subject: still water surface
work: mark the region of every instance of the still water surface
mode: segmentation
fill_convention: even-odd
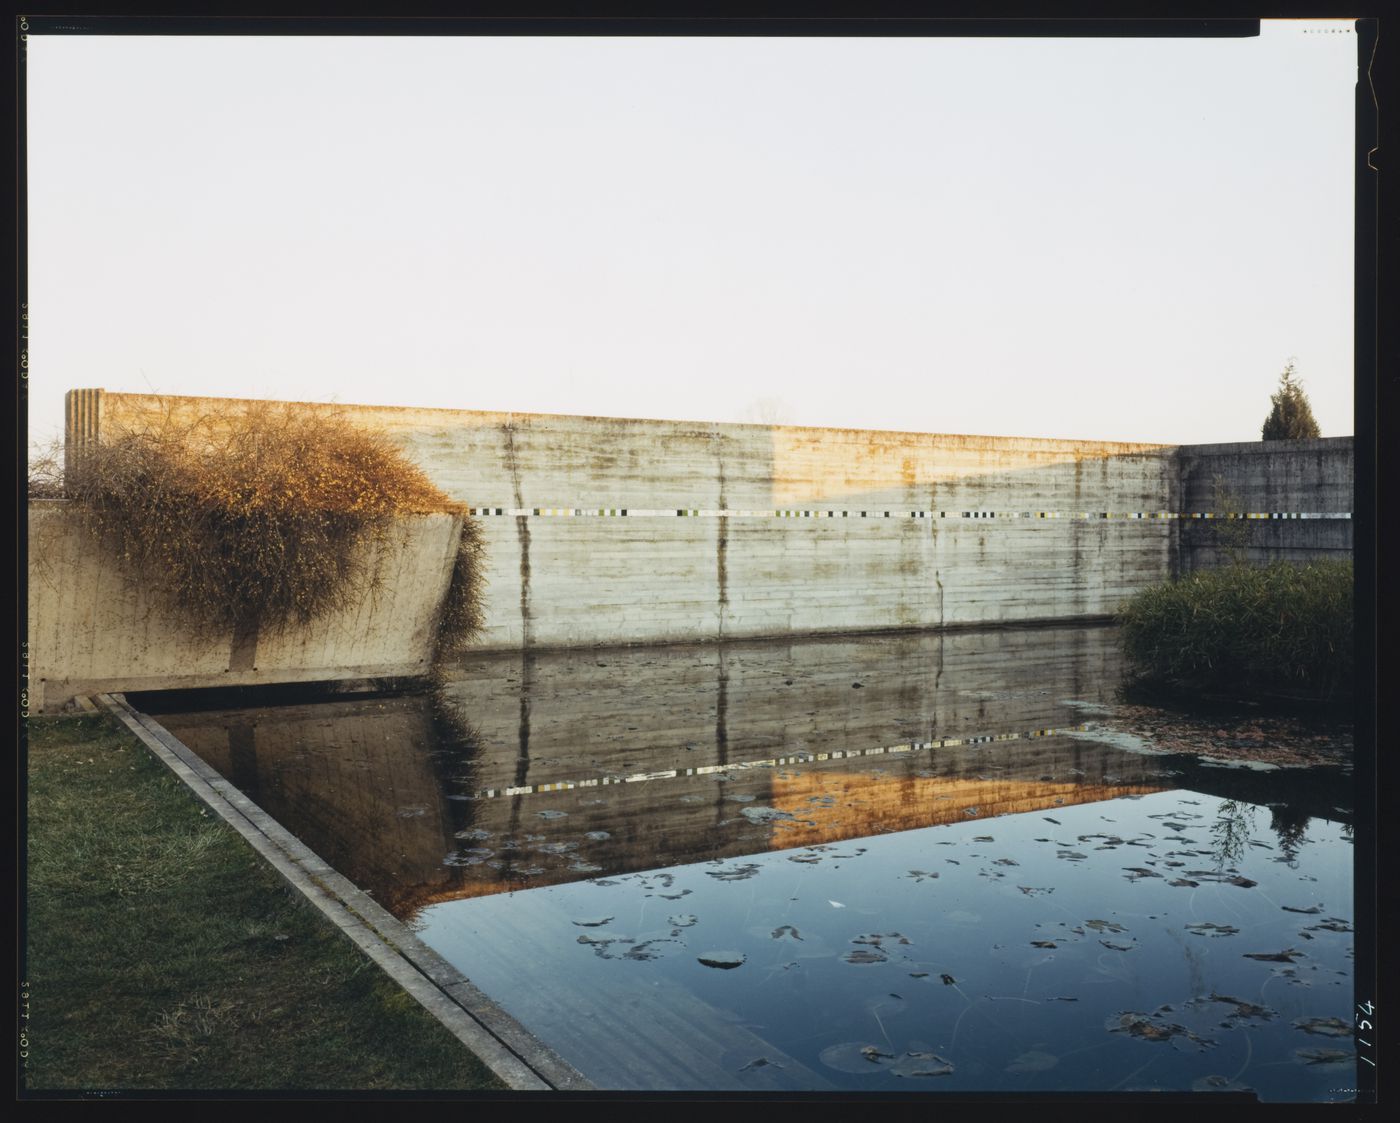
[[[1105,1091],[1253,1088],[1263,1100],[1348,1100],[1356,1066],[1352,1042],[1350,776],[1341,768],[1263,770],[1206,765],[1113,728],[1121,664],[1111,628],[1067,628],[480,658],[464,661],[438,696],[161,714],[159,720],[327,860],[413,926],[424,940],[601,1088]]]

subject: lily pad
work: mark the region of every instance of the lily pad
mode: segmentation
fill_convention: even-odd
[[[706,952],[697,957],[699,963],[708,967],[727,970],[739,967],[746,961],[746,956],[738,951],[730,950],[717,950]]]

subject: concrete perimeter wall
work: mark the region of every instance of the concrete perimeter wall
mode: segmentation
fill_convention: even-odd
[[[430,670],[438,613],[450,579],[461,526],[460,519],[443,514],[401,520],[379,559],[385,576],[379,591],[349,611],[331,615],[309,626],[275,634],[248,632],[203,636],[191,630],[154,592],[132,579],[103,551],[65,501],[34,501],[28,511],[29,557],[27,659],[29,709],[36,712],[59,709],[77,695],[104,692],[418,676]]]
[[[1149,584],[1220,560],[1215,525],[1183,516],[1213,511],[1213,479],[1220,474],[1248,512],[1335,517],[1250,520],[1254,560],[1335,556],[1350,549],[1351,489],[1352,438],[1266,444],[1177,446],[425,409],[297,404],[295,408],[333,412],[391,435],[436,483],[473,511],[485,531],[487,584],[481,650],[682,642],[1102,618]],[[113,586],[116,573],[85,554],[81,563],[58,560],[63,588],[31,596],[31,634],[44,665],[91,690],[119,688],[91,666],[95,649],[119,651],[127,689],[237,681],[227,644],[193,656],[147,621],[145,604],[71,590]],[[446,524],[404,555],[410,624],[393,612],[368,613],[339,647],[320,637],[273,658],[260,647],[257,667],[288,680],[403,674],[426,665],[428,604],[438,604],[451,556]],[[208,414],[237,402],[79,390],[68,395],[69,452],[163,412]],[[80,557],[78,543],[42,530],[31,538],[31,556]],[[100,619],[80,605],[102,604]]]
[[[1354,440],[1353,436],[1281,442],[1259,442],[1182,446],[1178,453],[1181,497],[1184,512],[1221,512],[1222,502],[1235,512],[1309,514],[1311,519],[1251,519],[1238,531],[1246,561],[1254,565],[1280,560],[1295,562],[1351,557],[1353,546]],[[1180,559],[1183,572],[1220,565],[1227,557],[1221,525],[1213,520],[1182,520]]]
[[[1122,517],[1176,510],[1173,450],[1155,445],[397,408],[315,406],[391,433],[440,487],[481,514],[487,545],[486,649],[643,643],[1021,622],[1107,615],[1129,594],[1168,574],[1175,531],[1171,519]],[[166,408],[206,412],[228,407],[226,402],[82,391],[87,440]]]

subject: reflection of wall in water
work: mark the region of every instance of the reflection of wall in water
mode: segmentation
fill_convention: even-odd
[[[679,648],[540,653],[530,660],[528,683],[519,658],[483,656],[470,659],[443,691],[446,707],[470,721],[478,737],[476,787],[497,789],[668,768],[688,768],[778,756],[1078,725],[1083,712],[1064,701],[1109,700],[1120,679],[1122,662],[1115,632],[1104,628],[1050,628]],[[508,700],[529,695],[529,754],[521,752],[523,707]],[[528,754],[529,768],[522,778],[519,761]]]
[[[824,770],[797,775],[774,783],[773,806],[793,816],[793,822],[780,824],[782,846],[803,846],[862,837],[878,832],[892,832],[1078,804],[1091,803],[1166,790],[1161,784],[1109,784],[1069,779],[1056,781],[1003,776],[988,780],[903,775],[897,779],[857,772],[831,773]],[[835,818],[813,813],[829,800],[843,811]],[[1152,768],[1144,758],[1141,772],[1148,775]],[[1058,762],[1045,760],[1044,765],[1053,769]]]
[[[415,897],[429,887],[445,887],[453,881],[441,860],[455,846],[453,816],[461,817],[461,803],[450,800],[440,758],[441,734],[426,698],[416,697],[231,711],[163,715],[158,719],[170,731],[340,872],[390,906],[401,896]]]
[[[503,795],[471,801],[471,822],[479,838],[459,845],[492,852],[477,864],[458,871],[462,879],[449,888],[426,887],[416,904],[580,880],[586,877],[655,869],[940,824],[1161,791],[1156,759],[1062,737],[1035,741],[921,750],[862,761],[838,760],[732,770],[718,775],[684,776],[518,795]],[[767,808],[793,816],[764,822]]]

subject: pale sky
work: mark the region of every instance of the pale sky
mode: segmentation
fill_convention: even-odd
[[[1183,443],[1257,439],[1281,370],[1293,357],[1325,436],[1353,432],[1353,173],[1356,37],[1347,21],[1272,21],[1250,39],[1024,39],[28,37],[30,441],[61,433],[63,392],[71,388],[498,410]]]

